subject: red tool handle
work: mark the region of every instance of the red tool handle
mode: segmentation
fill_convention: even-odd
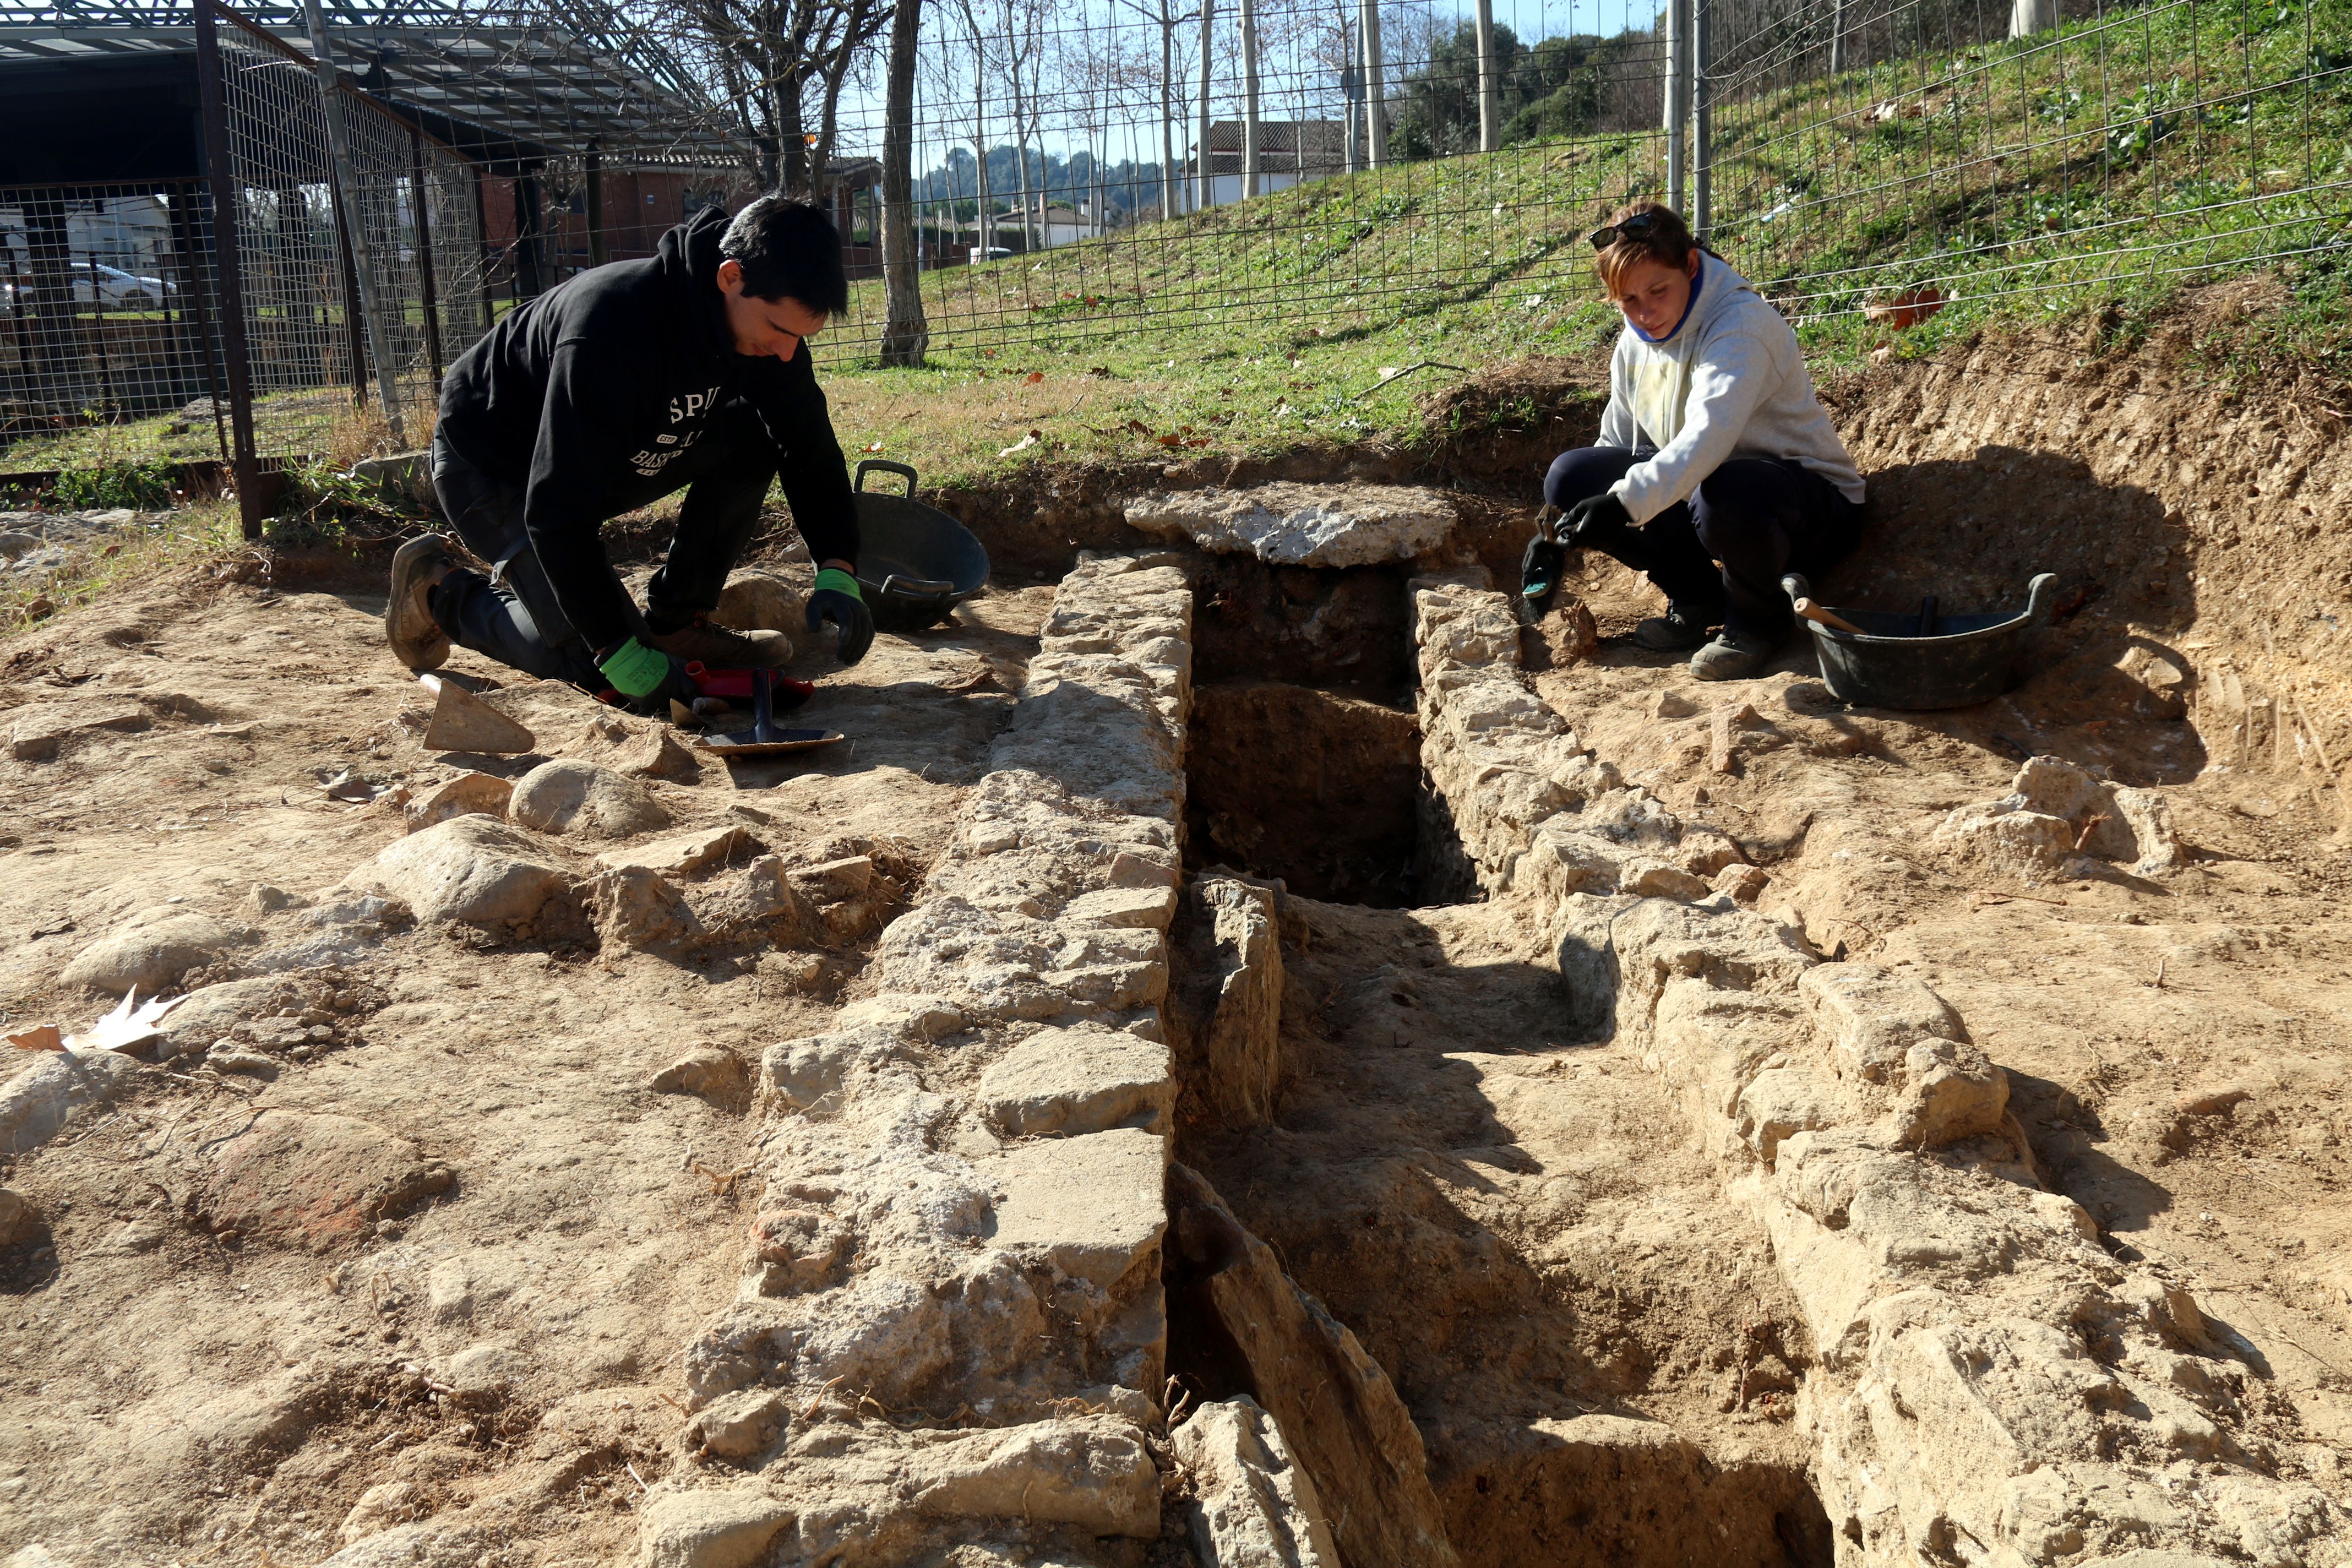
[[[730,700],[750,700],[752,695],[752,670],[742,668],[710,669],[699,661],[689,661],[685,671],[695,683],[700,695]],[[806,701],[814,690],[814,683],[777,676],[772,682],[781,708],[790,709]]]

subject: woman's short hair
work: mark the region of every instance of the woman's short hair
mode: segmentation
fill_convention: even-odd
[[[1597,251],[1594,265],[1612,300],[1622,294],[1624,282],[1635,266],[1650,260],[1677,271],[1687,271],[1693,252],[1703,248],[1677,212],[1653,199],[1643,199],[1622,207],[1610,222],[1621,230],[1612,242]],[[1641,218],[1639,235],[1623,232],[1629,220]]]
[[[833,317],[846,310],[848,292],[838,230],[824,208],[772,193],[755,201],[738,213],[721,237],[720,256],[738,261],[743,271],[743,291],[749,296],[772,302],[788,298],[818,313]]]

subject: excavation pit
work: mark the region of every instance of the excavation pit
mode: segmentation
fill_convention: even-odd
[[[1687,1142],[1677,1110],[1632,1046],[1575,1027],[1557,952],[1530,902],[1486,899],[1425,757],[1407,571],[1383,568],[1315,573],[1214,558],[1196,563],[1196,681],[1187,737],[1187,865],[1203,889],[1171,943],[1181,1095],[1176,1155],[1209,1181],[1231,1221],[1173,1199],[1167,1263],[1171,1369],[1198,1401],[1251,1396],[1297,1430],[1353,1432],[1356,1456],[1378,1448],[1379,1416],[1322,1390],[1348,1386],[1345,1370],[1296,1340],[1271,1354],[1244,1252],[1222,1228],[1237,1221],[1380,1368],[1424,1449],[1432,1513],[1465,1565],[1712,1563],[1824,1568],[1833,1560],[1831,1521],[1809,1485],[1791,1397],[1813,1355],[1759,1226],[1722,1209],[1718,1166]],[[1239,1110],[1228,1079],[1240,1062],[1218,1000],[1238,995],[1234,945],[1206,941],[1206,926],[1233,899],[1206,890],[1221,869],[1280,881],[1279,1024],[1258,1044],[1279,1058],[1270,1116]],[[1341,1510],[1381,1508],[1378,1469],[1328,1451],[1317,1458]]]
[[[1465,889],[1440,811],[1433,816],[1415,711],[1406,566],[1326,569],[1271,566],[1245,557],[1209,556],[1195,566],[1195,689],[1188,742],[1187,867],[1195,871],[1220,865],[1265,879],[1280,879],[1294,894],[1324,901],[1395,909],[1459,898]]]
[[[1336,692],[1275,680],[1198,687],[1189,737],[1187,826],[1188,861],[1193,869],[1220,863],[1261,878],[1282,879],[1294,892],[1320,900],[1394,908],[1413,904],[1420,773],[1418,725],[1411,710]]]

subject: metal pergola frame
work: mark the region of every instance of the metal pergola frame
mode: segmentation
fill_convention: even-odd
[[[441,0],[388,0],[379,5],[331,0],[324,6],[346,74],[378,97],[449,127],[448,140],[489,161],[596,155],[609,163],[649,168],[709,169],[747,167],[751,153],[723,111],[677,58],[657,44],[625,29],[610,13],[562,0],[529,11],[509,0],[472,6]],[[0,60],[60,61],[194,51],[196,29],[188,5],[137,0],[0,0]],[[308,50],[307,25],[299,4],[267,0],[236,5],[238,15],[299,49]]]

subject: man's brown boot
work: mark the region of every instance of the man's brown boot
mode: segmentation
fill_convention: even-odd
[[[781,633],[765,630],[740,631],[710,624],[707,614],[697,614],[692,620],[667,632],[651,632],[641,640],[656,649],[681,659],[716,668],[778,668],[788,663],[793,652],[790,640]]]
[[[389,597],[384,617],[387,640],[397,657],[413,671],[420,673],[439,668],[449,656],[451,641],[431,615],[425,599],[429,590],[457,563],[447,539],[440,534],[425,534],[405,542],[396,552],[392,564]]]

